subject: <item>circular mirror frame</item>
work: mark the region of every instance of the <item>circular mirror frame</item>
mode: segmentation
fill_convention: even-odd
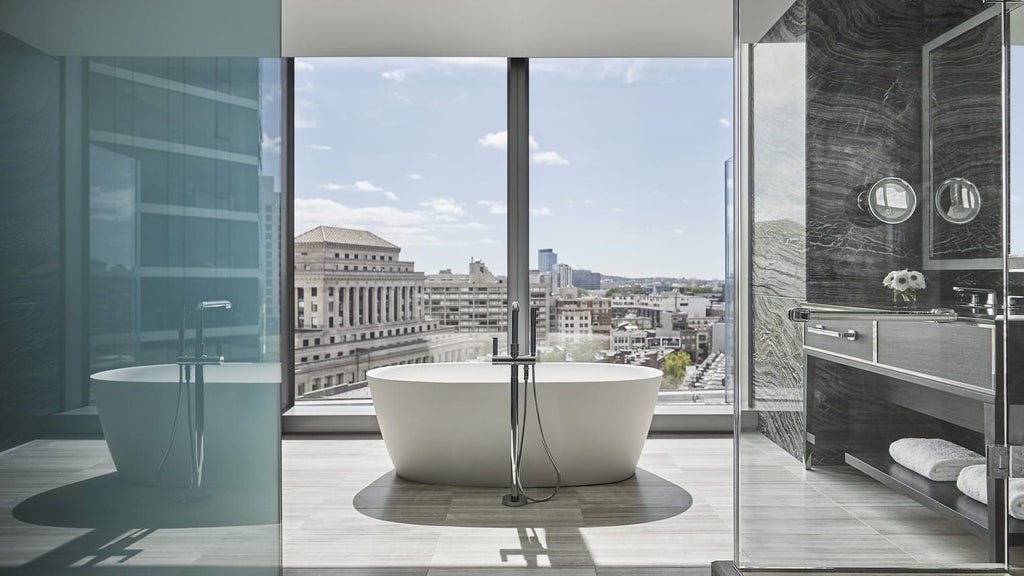
[[[936,212],[946,221],[954,224],[961,225],[966,224],[974,220],[980,212],[981,204],[981,199],[980,192],[976,185],[964,178],[956,177],[945,179],[937,188],[934,195],[934,204]],[[948,213],[948,209],[942,203],[943,196],[946,196],[949,188],[954,185],[965,185],[969,191],[968,193],[973,199],[973,206],[969,211],[967,216],[963,218],[953,218]],[[952,208],[952,201],[949,206]]]
[[[916,210],[918,201],[916,192],[908,182],[898,177],[885,177],[874,183],[869,189],[862,192],[858,198],[858,206],[880,222],[887,224],[899,224],[908,220]],[[910,201],[905,213],[898,218],[892,218],[883,214],[874,201],[876,190],[887,185],[898,185],[903,189]]]

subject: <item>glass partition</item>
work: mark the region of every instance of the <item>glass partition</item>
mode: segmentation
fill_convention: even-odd
[[[4,398],[0,427],[0,469],[6,496],[0,508],[0,529],[5,535],[0,567],[13,573],[62,573],[79,569],[144,574],[280,573],[280,242],[282,175],[281,61],[276,58],[279,9],[265,2],[222,3],[206,11],[170,10],[154,5],[147,14],[111,14],[109,4],[77,2],[59,19],[38,3],[9,2],[0,11],[0,64],[5,80],[0,95],[0,199],[3,218],[0,331],[9,362],[0,392]],[[228,31],[214,39],[197,32],[210,22],[245,24],[249,42]]]
[[[749,397],[737,439],[737,561],[741,568],[828,568],[899,570],[1001,569],[1021,551],[1016,519],[1006,513],[1001,472],[987,472],[985,452],[1005,448],[1008,421],[1013,431],[1015,328],[1005,298],[1014,295],[1015,276],[1004,267],[1009,203],[1005,184],[1003,7],[967,2],[783,2],[776,6],[738,1],[741,128],[738,132],[737,206],[748,206],[738,242],[751,248],[746,282],[750,336],[749,369],[738,373]],[[900,218],[880,219],[871,211],[869,192],[896,178],[919,202],[902,204]]]

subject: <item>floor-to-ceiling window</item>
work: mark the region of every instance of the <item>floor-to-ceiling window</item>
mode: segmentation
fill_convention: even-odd
[[[490,338],[503,335],[507,324],[505,172],[505,60],[448,58],[302,58],[295,63],[295,172],[294,307],[295,393],[297,401],[357,404],[370,402],[365,373],[372,368],[391,365],[482,360],[491,352]]]
[[[370,403],[365,374],[369,368],[404,363],[488,360],[494,336],[504,349],[508,320],[506,253],[506,170],[508,139],[505,114],[506,63],[504,59],[305,58],[295,61],[296,172],[294,294],[295,399],[351,404]],[[725,387],[722,310],[723,271],[721,202],[722,163],[731,155],[730,59],[541,59],[531,61],[529,164],[530,179],[529,254],[530,306],[537,309],[540,361],[615,362],[662,367],[668,374],[660,400],[674,404],[721,404],[731,402],[732,392]]]
[[[724,271],[722,202],[723,164],[732,154],[731,58],[577,59],[530,59],[530,204],[531,288],[545,312],[540,351],[542,360],[625,363],[657,367],[664,371],[660,404],[724,404],[732,401],[732,391],[725,388],[723,297]]]

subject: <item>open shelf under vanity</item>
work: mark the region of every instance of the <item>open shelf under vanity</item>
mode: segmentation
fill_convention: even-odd
[[[869,453],[857,454],[845,453],[845,462],[856,469],[897,492],[905,495],[960,527],[980,537],[987,538],[989,534],[987,506],[968,497],[958,489],[955,482],[940,482],[931,480],[912,471],[895,462],[887,453]],[[1007,518],[1010,544],[1015,546],[1024,544],[1024,521],[1011,517]]]

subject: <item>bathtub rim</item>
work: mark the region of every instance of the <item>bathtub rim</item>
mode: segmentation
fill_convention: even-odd
[[[646,379],[663,376],[663,371],[656,368],[626,364],[616,364],[592,362],[539,362],[535,372],[540,375],[538,383],[548,384],[588,382],[620,382]],[[416,378],[398,378],[388,376],[394,372],[440,373],[444,369],[459,366],[462,371],[474,369],[480,372],[489,371],[500,377],[483,383],[507,384],[509,367],[505,366],[497,366],[483,362],[448,362],[446,363],[411,364],[378,367],[367,371],[366,376],[368,384],[371,377],[392,382],[411,383],[415,382],[430,383],[453,383],[449,380]],[[554,367],[558,370],[594,371],[617,372],[617,376],[600,378],[548,379],[544,377],[544,366]],[[474,378],[458,382],[477,383]]]
[[[178,368],[177,364],[167,363],[163,364],[146,364],[110,369],[90,374],[89,378],[91,382],[134,384],[144,385],[149,384],[178,384],[178,379],[152,377],[140,380],[136,375],[160,371],[175,375]],[[282,380],[282,364],[278,362],[225,362],[218,365],[212,365],[221,368],[213,371],[218,372],[226,368],[264,366],[268,367],[257,371],[261,378],[231,379],[232,380],[205,377],[204,381],[208,384],[280,384]],[[211,366],[205,367],[208,371]]]

